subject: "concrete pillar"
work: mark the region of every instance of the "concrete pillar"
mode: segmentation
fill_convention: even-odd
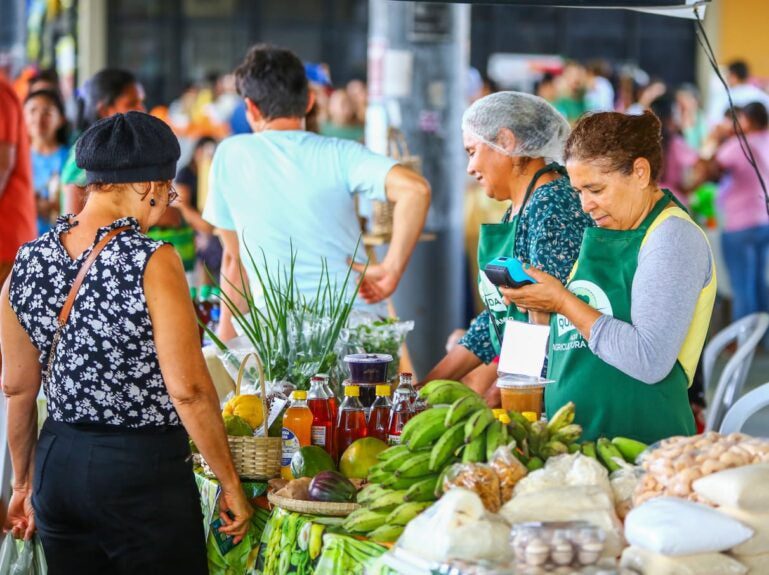
[[[108,52],[107,37],[107,0],[79,0],[78,7],[78,45],[77,49],[78,81],[79,86],[86,79],[107,65]]]
[[[408,347],[418,375],[423,376],[445,354],[444,343],[450,331],[463,326],[464,278],[464,236],[463,209],[466,179],[464,172],[466,160],[461,139],[461,116],[466,106],[465,80],[469,62],[470,7],[465,5],[418,3],[382,0],[369,0],[369,80],[370,100],[366,143],[375,151],[384,151],[386,123],[402,129],[412,152],[421,156],[423,173],[432,185],[433,199],[426,230],[437,235],[436,241],[419,243],[393,301],[400,318],[416,320],[416,329],[408,338]]]

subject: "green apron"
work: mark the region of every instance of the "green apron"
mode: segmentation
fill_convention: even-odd
[[[546,386],[545,401],[547,416],[551,417],[560,407],[570,401],[576,404],[576,420],[583,428],[583,438],[593,440],[601,436],[612,437],[618,436],[629,437],[648,443],[675,435],[691,435],[695,433],[695,424],[688,398],[688,379],[679,361],[661,382],[646,385],[603,361],[590,350],[587,342],[568,319],[558,314],[551,317],[551,342],[548,377],[555,381]],[[637,229],[620,231],[597,228],[586,228],[576,268],[566,287],[601,313],[631,323],[631,289],[638,262],[638,254],[648,228],[671,201],[678,203],[667,190]]]
[[[534,190],[537,182],[541,176],[549,172],[554,171],[566,176],[564,168],[556,163],[551,163],[536,172],[528,186],[522,203],[517,215],[510,217],[511,209],[506,213],[502,223],[498,224],[482,224],[480,230],[477,259],[479,268],[478,281],[478,287],[481,300],[490,314],[489,330],[492,344],[498,356],[501,346],[497,332],[503,336],[505,323],[508,317],[524,322],[528,322],[528,313],[521,313],[514,305],[509,308],[505,305],[501,294],[497,287],[489,280],[483,270],[494,259],[501,256],[515,256],[514,248],[520,215]]]

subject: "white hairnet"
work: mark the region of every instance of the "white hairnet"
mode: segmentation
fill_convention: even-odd
[[[513,91],[505,91],[491,94],[476,101],[465,112],[462,119],[462,130],[476,137],[490,147],[507,156],[520,157],[545,158],[558,161],[562,159],[565,143],[570,131],[570,127],[566,119],[547,101],[537,96]],[[514,136],[514,142],[507,142],[499,138],[500,131],[506,127]]]

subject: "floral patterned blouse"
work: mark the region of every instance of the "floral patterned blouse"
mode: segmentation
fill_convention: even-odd
[[[594,225],[591,218],[582,211],[578,193],[571,187],[568,178],[561,177],[539,187],[533,192],[522,213],[515,242],[515,256],[537,267],[558,278],[565,284],[579,253],[585,228]],[[498,350],[494,349],[489,332],[489,319],[487,310],[483,312],[474,319],[465,335],[458,342],[472,352],[485,363],[491,363],[498,354]],[[509,209],[502,221],[508,221],[511,213]]]
[[[133,428],[181,425],[161,374],[143,287],[144,272],[151,255],[164,244],[149,239],[141,233],[138,222],[132,218],[120,219],[98,230],[93,245],[73,261],[61,243],[60,236],[71,228],[70,215],[59,218],[53,229],[20,249],[13,268],[10,287],[10,301],[20,323],[40,353],[41,371],[46,367],[59,314],[73,282],[85,259],[99,240],[112,229],[127,225],[133,228],[119,234],[108,243],[91,267],[80,289],[67,323],[62,332],[49,380],[44,383],[49,414],[53,421],[110,425]]]

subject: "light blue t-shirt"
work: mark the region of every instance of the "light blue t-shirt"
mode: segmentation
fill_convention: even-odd
[[[237,231],[240,241],[241,258],[245,265],[254,295],[258,297],[259,285],[246,249],[250,251],[262,271],[262,249],[272,271],[277,263],[285,267],[290,263],[291,243],[296,254],[295,276],[300,291],[310,299],[315,296],[321,272],[321,259],[326,258],[331,280],[342,284],[348,268],[347,261],[352,255],[361,232],[354,201],[355,194],[370,200],[385,200],[385,178],[397,161],[378,154],[355,142],[321,136],[305,131],[266,131],[261,133],[237,135],[226,139],[216,149],[209,175],[209,186],[203,218],[219,229]],[[356,260],[366,261],[362,244]],[[353,290],[357,276],[352,274],[348,289]]]
[[[33,150],[30,151],[34,191],[36,195],[48,200],[50,195],[49,184],[53,177],[60,174],[69,152],[67,146],[60,146],[57,150],[49,154],[41,154]],[[52,223],[38,216],[38,233],[41,235],[51,229]]]

